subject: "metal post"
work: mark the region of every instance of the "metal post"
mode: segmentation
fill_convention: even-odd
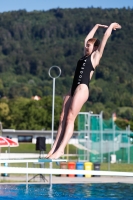
[[[88,150],[84,150],[84,160],[90,161],[89,160],[89,127],[88,118],[89,120],[88,114],[85,114],[85,125],[84,123],[85,129],[84,127],[85,131],[85,136],[84,136],[86,140],[86,144],[85,145],[87,149]]]
[[[53,140],[54,128],[54,107],[55,93],[55,79],[59,77],[61,75],[61,71],[60,67],[56,66],[52,66],[52,68],[51,66],[48,72],[49,76],[53,79],[53,91],[52,106],[52,129],[51,138],[52,142],[51,143],[51,148],[53,144]],[[57,68],[59,70],[59,74],[55,77],[54,78],[51,74],[51,70],[54,68]]]
[[[128,125],[128,136],[127,134],[128,140],[128,164],[130,164],[130,125]]]
[[[113,122],[113,153],[115,156],[115,131],[116,127],[115,129],[115,124]]]
[[[28,173],[26,173],[26,185],[28,185]],[[26,166],[28,170],[28,162],[26,162]]]
[[[51,175],[50,173],[49,178],[50,187],[52,187],[52,173]],[[52,168],[52,162],[49,163],[50,169]]]
[[[3,130],[2,126],[2,122],[0,120],[0,136],[2,136],[2,128]]]
[[[90,122],[90,111],[87,116],[88,124],[87,122],[88,126],[87,137],[87,150],[88,148],[87,156],[87,160],[90,161],[90,156],[89,147],[91,151],[90,141],[91,141],[90,131],[91,133]]]
[[[49,76],[53,79],[53,91],[52,106],[52,125],[51,140],[51,148],[53,146],[53,142],[54,128],[54,108],[55,94],[55,79],[59,77],[61,75],[61,71],[60,67],[56,66],[52,66],[52,68],[51,66],[48,72]],[[53,77],[51,74],[51,70],[54,68],[58,69],[59,73],[56,77]],[[50,187],[52,184],[52,174],[50,174]],[[50,164],[50,169],[52,169],[52,161]]]
[[[51,143],[51,148],[53,145],[53,141],[54,127],[54,107],[55,93],[55,78],[53,78],[53,92],[52,105],[52,127],[51,140],[52,140]]]
[[[103,111],[101,111],[100,116],[100,125],[101,139],[101,143],[100,141],[101,145],[101,163],[103,163]]]
[[[108,171],[110,171],[110,141],[108,136]]]

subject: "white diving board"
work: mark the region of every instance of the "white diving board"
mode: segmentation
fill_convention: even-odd
[[[43,159],[38,159],[38,162],[45,162],[43,163],[48,162],[67,162],[67,160],[63,159],[49,159],[43,158],[45,159],[41,158]]]
[[[45,163],[46,161],[46,163],[55,162],[67,162],[67,160],[65,159],[51,159],[41,158],[39,159],[0,159],[0,163],[28,163],[41,162]]]

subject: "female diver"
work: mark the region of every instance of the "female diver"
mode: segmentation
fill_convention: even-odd
[[[74,127],[74,122],[77,116],[85,102],[88,100],[89,96],[89,83],[91,79],[95,69],[99,64],[100,60],[102,57],[104,49],[108,39],[110,36],[112,32],[112,30],[120,29],[122,27],[117,23],[111,23],[110,26],[103,25],[99,24],[96,24],[85,38],[84,47],[84,56],[78,61],[77,66],[74,77],[72,87],[69,93],[65,96],[61,113],[59,126],[58,128],[57,135],[51,150],[50,151],[47,155],[46,158],[53,159],[57,159],[64,154],[64,150],[69,140],[72,136]],[[102,39],[101,42],[97,39],[93,37],[98,28],[105,28],[107,29],[104,34]]]

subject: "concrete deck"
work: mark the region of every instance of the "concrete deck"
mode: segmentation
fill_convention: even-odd
[[[52,176],[52,183],[55,184],[70,184],[87,183],[128,183],[133,184],[133,177],[111,177],[107,176],[95,177],[85,178],[87,177],[68,177]],[[17,176],[11,175],[8,176],[10,177],[0,177],[0,184],[14,184],[12,183],[19,184],[26,184],[26,175]],[[39,175],[34,179],[27,183],[31,184],[35,183],[36,184],[49,184],[49,176],[45,176],[46,180],[45,181],[41,179]],[[28,180],[29,180],[34,177],[30,175],[29,177],[28,175]]]

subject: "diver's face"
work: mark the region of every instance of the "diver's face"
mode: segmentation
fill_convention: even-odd
[[[94,48],[94,44],[88,41],[86,44],[85,49],[86,56],[87,55],[89,55],[93,52]]]

